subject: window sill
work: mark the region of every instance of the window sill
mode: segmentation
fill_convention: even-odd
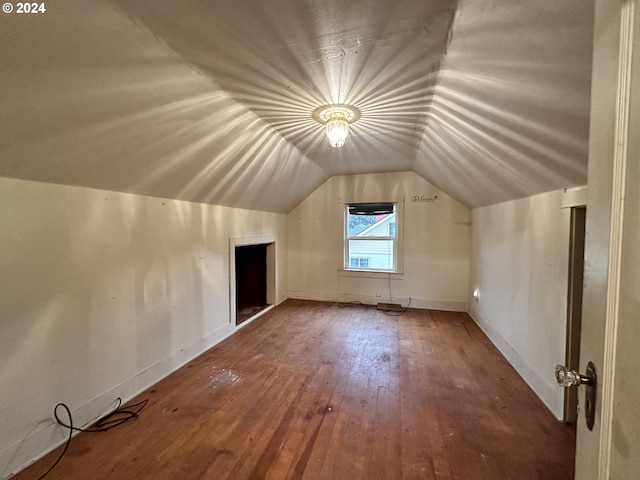
[[[338,269],[338,276],[345,277],[368,278],[382,279],[403,280],[403,273],[399,272],[372,271],[362,270],[352,270]]]

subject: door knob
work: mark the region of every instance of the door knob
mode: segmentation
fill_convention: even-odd
[[[566,367],[562,365],[556,365],[555,372],[555,376],[557,381],[559,385],[566,388],[573,386],[578,386],[582,384],[590,385],[593,380],[590,376],[586,375],[582,375],[574,370],[570,370]]]
[[[595,411],[596,395],[597,379],[595,367],[593,362],[589,361],[587,365],[586,374],[583,375],[562,365],[557,365],[555,369],[555,376],[558,384],[565,388],[582,385],[586,385],[585,398],[585,414],[587,426],[589,430],[593,429],[595,418]]]

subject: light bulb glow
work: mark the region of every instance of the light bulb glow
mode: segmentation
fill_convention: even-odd
[[[321,124],[325,127],[326,136],[329,142],[332,147],[340,147],[344,145],[346,139],[349,134],[349,126],[360,118],[360,110],[354,106],[342,105],[335,105],[318,107],[312,114],[312,118],[317,122]]]
[[[326,124],[326,134],[332,147],[339,147],[343,146],[348,135],[349,131],[349,125],[344,114],[338,113],[332,113]]]

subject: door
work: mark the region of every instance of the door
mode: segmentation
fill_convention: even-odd
[[[568,283],[566,353],[565,364],[569,370],[580,370],[580,348],[583,298],[584,252],[586,207],[571,207],[570,228],[569,273]],[[576,423],[578,411],[578,388],[565,388],[563,421],[567,423]]]
[[[241,324],[267,306],[267,244],[252,245],[236,246],[235,252],[236,306],[236,325]]]
[[[640,236],[640,197],[639,193],[640,173],[640,30],[636,0],[603,0],[595,2],[594,44],[588,186],[588,205],[586,225],[585,268],[580,368],[583,374],[588,360],[594,361],[598,375],[595,424],[592,431],[585,426],[584,407],[580,410],[577,427],[576,480],[636,480],[640,471],[640,415],[638,409],[640,390],[636,372],[640,371],[640,257],[638,243]],[[580,394],[580,403],[584,406],[584,390]]]

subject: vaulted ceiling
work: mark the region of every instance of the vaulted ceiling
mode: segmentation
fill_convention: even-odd
[[[586,182],[593,2],[581,0],[350,0],[146,0],[94,1],[54,0],[42,14],[0,16],[0,119],[0,176],[82,186],[287,213],[331,175],[412,170],[471,208]],[[339,103],[354,105],[362,112],[343,148],[332,148],[311,114],[317,107]]]

